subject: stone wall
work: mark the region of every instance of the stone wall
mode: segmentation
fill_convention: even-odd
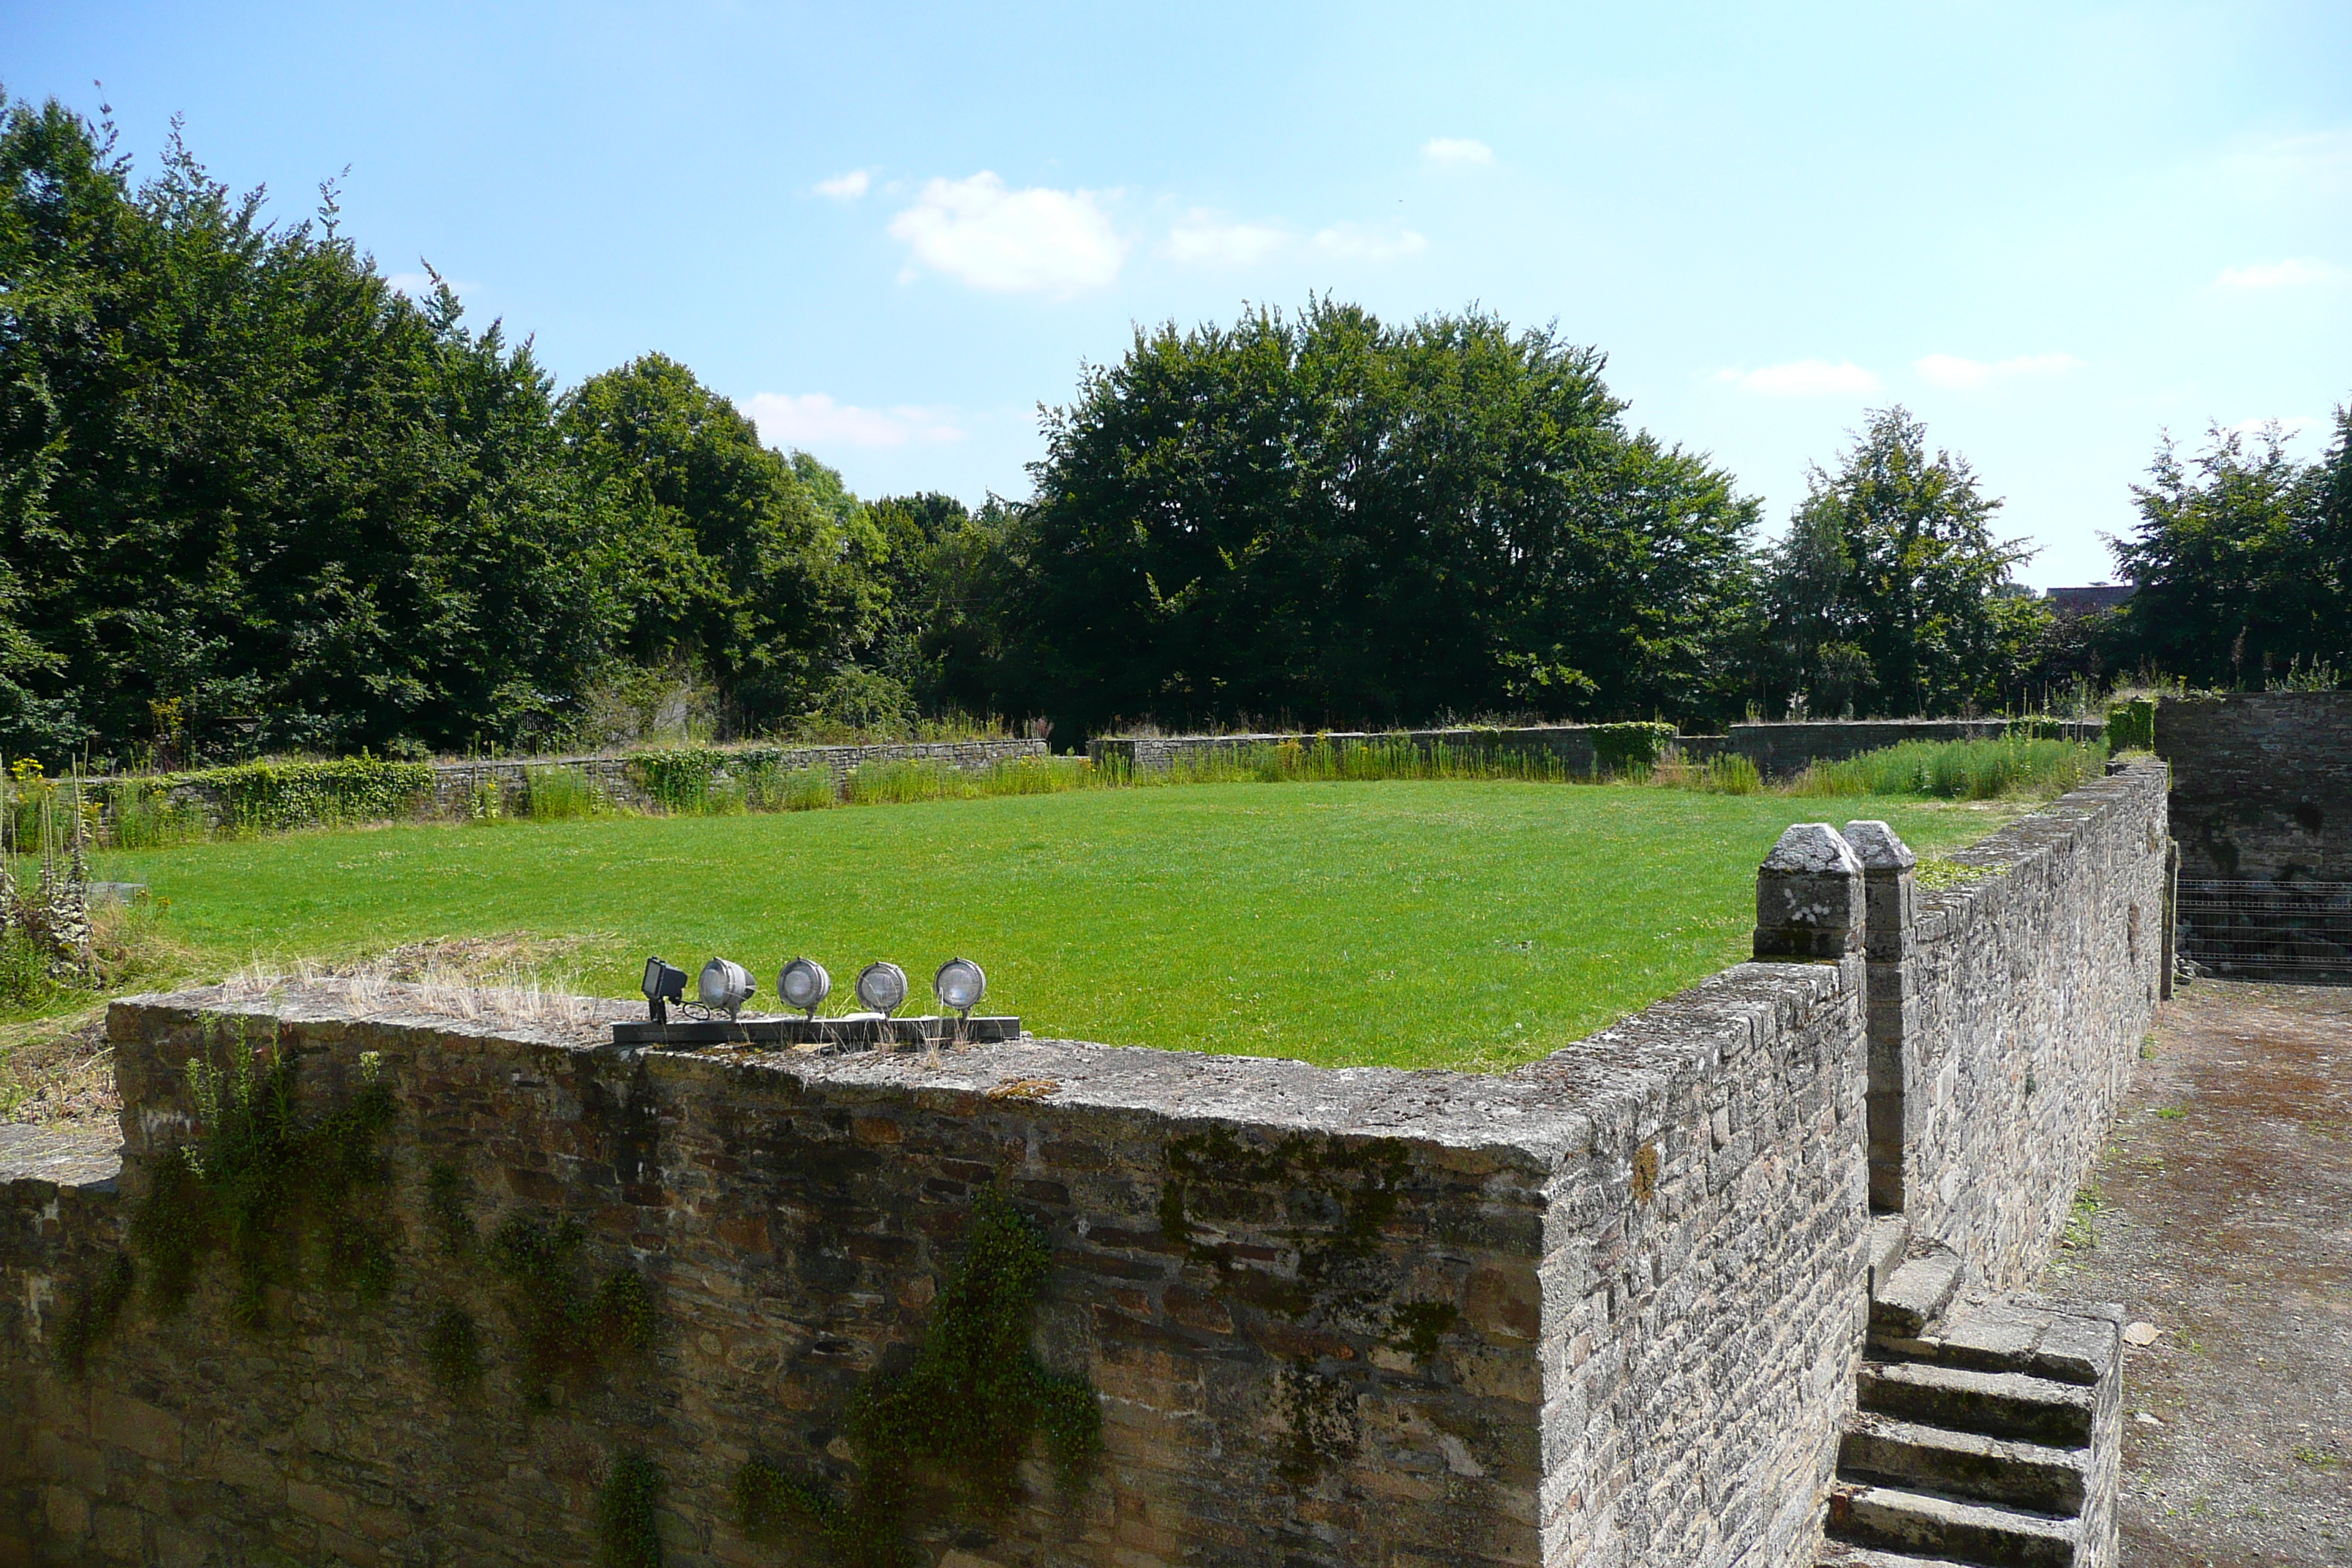
[[[619,805],[641,811],[656,805],[633,771],[634,757],[625,753],[436,762],[430,795],[417,801],[417,810],[427,816],[461,817],[474,814],[480,795],[492,791],[501,813],[520,812],[527,800],[527,782],[531,770],[552,768],[574,769]],[[713,748],[719,765],[714,778],[724,784],[752,763],[791,773],[821,766],[831,773],[836,785],[867,763],[912,760],[940,763],[967,771],[981,771],[1004,761],[1051,754],[1044,740],[1007,738],[955,742],[792,747],[771,746]],[[215,828],[223,825],[224,811],[215,792],[199,778],[173,786],[164,795],[170,806],[196,811]]]
[[[1262,733],[1242,735],[1104,738],[1088,742],[1090,757],[1145,772],[1165,772],[1180,759],[1204,758],[1276,743],[1379,740],[1400,734],[1424,750],[1437,743],[1552,754],[1571,773],[1591,773],[1596,763],[1591,726],[1561,725],[1482,729],[1463,728],[1386,732]],[[1909,741],[1946,741],[2000,738],[2010,721],[1996,718],[1969,720],[1833,721],[1732,724],[1727,735],[1685,735],[1675,742],[1694,761],[1733,752],[1748,758],[1767,778],[1789,777],[1816,760],[1835,761]],[[2053,732],[2085,742],[2104,740],[2105,727],[2098,721],[2050,721]]]
[[[2220,694],[2163,698],[2157,708],[2156,751],[2173,767],[2170,830],[2181,847],[2181,877],[2285,883],[2299,880],[2352,881],[2352,691]]]
[[[657,1468],[664,1559],[672,1566],[810,1562],[807,1545],[748,1540],[730,1489],[754,1457],[836,1499],[852,1475],[845,1428],[860,1390],[903,1372],[937,1322],[982,1194],[1009,1199],[1051,1250],[1033,1339],[1043,1363],[1097,1391],[1104,1447],[1080,1496],[1063,1502],[1039,1454],[1001,1511],[918,1491],[917,1561],[934,1568],[1285,1564],[1384,1567],[1809,1564],[1864,1336],[1870,1046],[1885,963],[1910,975],[1921,1244],[1950,1246],[1997,1284],[2042,1243],[2106,1120],[2106,1072],[2146,1000],[2130,921],[2159,784],[2146,768],[2091,785],[1970,854],[2005,870],[1963,898],[1920,892],[1905,952],[1865,952],[1865,866],[1827,826],[1792,828],[1759,878],[1759,956],[1538,1063],[1500,1076],[1360,1068],[1035,1041],[913,1054],[625,1050],[602,1046],[620,1003],[527,1008],[419,990],[321,984],[131,999],[109,1017],[124,1103],[122,1177],[62,1167],[7,1186],[0,1230],[0,1562],[583,1563],[597,1555],[598,1489],[629,1455]],[[127,1247],[129,1218],[192,1124],[188,1058],[227,1064],[266,1044],[296,1056],[306,1105],[347,1105],[373,1066],[393,1098],[386,1189],[364,1200],[395,1241],[381,1300],[308,1281],[265,1293],[259,1329],[234,1327],[227,1271],[215,1265],[176,1318],[136,1294],[76,1378],[60,1363],[77,1310]],[[517,1221],[551,1237],[579,1226],[574,1352],[534,1410],[523,1340],[528,1303],[484,1242]],[[625,1274],[651,1285],[656,1331],[638,1352],[585,1311],[589,1289]],[[453,1392],[429,1370],[453,1312],[478,1327],[485,1377]]]
[[[1595,752],[1589,725],[1549,725],[1500,728],[1463,727],[1384,731],[1276,732],[1206,736],[1101,737],[1087,741],[1087,755],[1097,763],[1144,773],[1166,773],[1181,762],[1196,763],[1266,745],[1404,740],[1423,752],[1441,744],[1462,749],[1486,748],[1553,756],[1570,773],[1590,773],[1595,766]]]
[[[2024,1283],[2046,1258],[2102,1142],[2141,1041],[2152,1026],[2165,963],[2166,855],[2164,766],[2147,760],[2114,765],[2112,773],[1948,858],[1959,879],[1897,897],[1872,930],[1874,1012],[1889,1003],[1901,1011],[1903,1040],[1895,1123],[1901,1130],[1901,1199],[1915,1241],[1948,1248],[1962,1261],[1965,1289],[1997,1291]]]

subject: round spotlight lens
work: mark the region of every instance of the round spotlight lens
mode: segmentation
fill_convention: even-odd
[[[943,1007],[965,1015],[981,1001],[986,990],[986,977],[981,966],[971,961],[953,957],[938,970],[934,982],[935,993]]]
[[[777,994],[787,1005],[811,1015],[829,995],[831,983],[829,973],[822,965],[808,958],[797,958],[783,967],[777,978]]]
[[[714,957],[703,968],[698,979],[698,998],[703,1005],[723,1009],[732,1015],[756,990],[756,985],[744,967],[726,959]]]
[[[897,965],[885,962],[877,962],[866,966],[860,973],[856,985],[857,997],[866,1007],[887,1016],[904,1003],[908,994],[908,984],[903,971]]]

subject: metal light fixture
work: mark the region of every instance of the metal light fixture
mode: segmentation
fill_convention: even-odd
[[[860,973],[856,984],[856,995],[866,1007],[887,1017],[906,1001],[908,990],[905,974],[899,967],[887,962],[877,962],[868,965]]]
[[[804,957],[790,961],[779,973],[776,983],[777,995],[788,1006],[801,1010],[811,1019],[829,994],[831,984],[829,973],[821,963]]]
[[[698,981],[698,1000],[704,1006],[724,1009],[730,1021],[736,1017],[741,1006],[756,991],[756,984],[743,966],[721,958],[715,957],[703,967]]]
[[[950,959],[938,970],[934,981],[935,993],[942,1007],[967,1017],[986,993],[986,979],[984,972],[977,963],[958,957]]]
[[[648,1002],[650,1020],[656,1024],[667,1023],[667,1004],[681,1002],[687,975],[681,971],[656,956],[647,959],[640,989]]]

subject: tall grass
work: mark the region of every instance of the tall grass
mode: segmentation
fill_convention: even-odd
[[[1910,795],[1948,799],[1986,800],[2010,795],[2056,795],[2102,773],[2106,755],[2106,746],[2013,735],[2003,739],[1939,742],[1908,742],[1841,761],[1814,763],[1784,788],[1794,796]]]
[[[532,766],[525,769],[524,814],[532,820],[562,820],[602,816],[611,809],[609,799],[581,768],[562,766]]]

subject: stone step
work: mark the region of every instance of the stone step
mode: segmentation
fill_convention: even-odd
[[[2014,1373],[1988,1373],[1922,1363],[1864,1361],[1858,1375],[1858,1405],[1863,1410],[1916,1424],[2065,1448],[2083,1448],[2090,1444],[2095,1389]]]
[[[2086,1450],[2073,1450],[1909,1422],[1864,1411],[1848,1418],[1842,1436],[1837,1474],[1841,1479],[1927,1490],[1956,1498],[1997,1503],[2057,1516],[2079,1516],[2084,1504]]]
[[[2054,1381],[2091,1385],[2120,1363],[2119,1309],[2105,1309],[2105,1315],[2081,1310],[2056,1310],[2025,1302],[2004,1300],[1937,1324],[1932,1332],[1912,1337],[1873,1331],[1872,1344],[1885,1358],[1927,1362],[1983,1372],[2021,1373]]]
[[[1940,1316],[1954,1296],[1960,1274],[1957,1260],[1937,1258],[1914,1258],[1900,1264],[1874,1294],[1869,1309],[1872,1334],[1916,1339]]]
[[[1832,1488],[1828,1529],[1832,1539],[1855,1546],[1989,1568],[2074,1568],[2078,1522],[1901,1489],[1840,1482]]]
[[[1947,1559],[1920,1557],[1906,1553],[1883,1551],[1832,1541],[1825,1542],[1816,1559],[1816,1568],[1965,1568]]]
[[[1910,1232],[1907,1219],[1899,1214],[1875,1215],[1871,1222],[1868,1234],[1869,1271],[1868,1287],[1873,1300],[1878,1296],[1903,1260]]]

